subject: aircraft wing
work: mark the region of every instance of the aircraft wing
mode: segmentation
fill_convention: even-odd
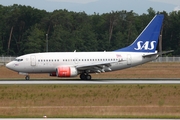
[[[107,70],[111,71],[110,66],[112,66],[113,63],[119,63],[125,60],[119,60],[121,61],[116,61],[108,62],[110,61],[104,62],[99,62],[88,65],[87,64],[83,65],[77,65],[76,67],[77,69],[82,71],[86,70],[90,72],[97,72],[95,73],[105,72],[104,69],[109,69]]]

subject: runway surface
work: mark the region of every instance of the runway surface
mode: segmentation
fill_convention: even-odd
[[[45,118],[0,118],[0,120],[42,120],[46,119],[49,120],[180,120],[180,119],[133,119],[119,118],[47,118],[43,117]]]
[[[14,119],[15,118],[7,118],[9,119],[4,118],[6,119],[0,118],[0,120],[42,120],[46,119],[51,120],[180,120],[178,119],[130,119],[120,118],[122,119],[116,118],[103,118],[105,119],[101,118],[99,119],[97,118],[24,118],[26,119],[22,118],[18,118]]]
[[[34,81],[11,81],[13,80],[7,81],[9,80],[4,81],[0,81],[0,83],[1,85],[6,84],[180,84],[180,80],[176,79],[176,80],[167,79],[163,80],[164,79],[147,79],[149,80],[145,79],[140,79],[142,80],[101,80],[87,81],[75,80],[77,81],[72,80],[70,81],[68,80],[64,81],[66,80],[60,81],[61,80],[57,81],[51,81],[47,80],[43,81],[42,80],[40,81],[36,80],[38,81],[32,80]]]

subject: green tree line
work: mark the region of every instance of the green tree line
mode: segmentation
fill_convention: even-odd
[[[149,22],[156,14],[164,14],[165,16],[163,27],[162,39],[163,43],[163,50],[175,50],[171,55],[178,56],[180,52],[180,12],[174,11],[168,13],[165,11],[157,12],[151,8],[148,9],[146,14],[139,15],[132,11],[128,11],[124,10],[120,11],[112,11],[108,13],[100,14],[96,13],[89,15],[84,12],[76,12],[65,10],[56,10],[52,12],[48,12],[44,10],[40,10],[29,6],[24,6],[15,4],[11,6],[6,6],[0,5],[0,16],[1,20],[0,25],[0,55],[7,55],[16,56],[29,53],[38,52],[45,52],[47,47],[46,40],[48,34],[48,51],[55,52],[53,51],[60,52],[81,51],[110,51],[118,49],[126,46],[132,43],[135,39]]]

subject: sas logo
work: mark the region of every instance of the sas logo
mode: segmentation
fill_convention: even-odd
[[[138,43],[137,41],[137,48],[133,48],[136,50],[153,50],[155,46],[156,42],[157,41],[150,41],[152,42],[146,41],[144,44],[143,41],[139,41]]]

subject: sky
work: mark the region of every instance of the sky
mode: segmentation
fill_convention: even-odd
[[[169,12],[180,10],[180,0],[0,0],[0,4],[4,6],[7,6],[15,4],[19,4],[29,6],[40,9],[43,9],[49,12],[54,12],[52,11],[62,9],[66,9],[69,11],[79,12],[83,12],[83,11],[89,14],[100,13],[98,14],[108,13],[112,11],[119,11],[124,10],[129,11],[133,10],[136,13],[140,15],[144,13],[147,13],[147,11],[151,6],[156,12],[158,11],[163,12],[161,11],[166,11],[167,13],[171,13]]]

